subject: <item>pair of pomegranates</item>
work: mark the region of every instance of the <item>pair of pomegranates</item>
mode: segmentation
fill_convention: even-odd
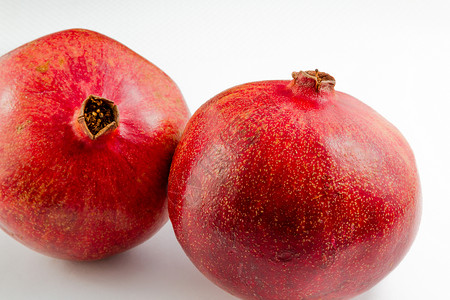
[[[293,73],[293,80],[265,81],[245,84],[226,90],[205,103],[191,118],[183,97],[173,81],[158,68],[123,45],[103,35],[87,30],[67,30],[43,37],[0,57],[0,227],[22,243],[44,254],[69,260],[95,260],[124,251],[145,241],[165,223],[169,214],[178,241],[198,269],[219,286],[244,299],[346,299],[369,289],[390,272],[402,259],[413,241],[419,224],[421,204],[420,185],[413,154],[406,141],[396,128],[370,108],[351,96],[334,90],[335,79],[326,73],[314,71]]]

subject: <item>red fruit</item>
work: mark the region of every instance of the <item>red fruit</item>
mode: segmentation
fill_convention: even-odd
[[[166,74],[145,59],[118,42],[96,32],[76,29],[51,34],[24,45],[0,58],[0,226],[18,241],[42,253],[59,258],[78,260],[99,259],[128,249],[146,240],[167,221],[167,181],[172,156],[189,114],[182,96],[175,84]]]
[[[227,90],[211,99],[198,110],[189,122],[174,156],[169,179],[169,213],[177,238],[193,263],[211,280],[234,295],[247,299],[346,299],[366,291],[390,272],[403,258],[413,241],[418,227],[421,208],[419,180],[412,151],[397,129],[370,108],[351,96],[334,90],[334,79],[327,74],[309,71],[293,74],[294,81],[267,81],[244,84]]]

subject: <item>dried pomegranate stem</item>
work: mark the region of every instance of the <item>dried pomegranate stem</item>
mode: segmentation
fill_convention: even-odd
[[[336,83],[334,77],[324,72],[319,72],[317,68],[313,71],[306,71],[294,72],[293,71],[292,76],[294,80],[298,85],[302,84],[302,77],[304,77],[312,79],[315,81],[315,88],[318,93],[321,89],[334,89],[334,87]]]
[[[83,101],[78,118],[78,121],[83,131],[90,139],[94,140],[112,131],[118,127],[118,123],[119,115],[117,107],[114,102],[104,98],[92,95]]]

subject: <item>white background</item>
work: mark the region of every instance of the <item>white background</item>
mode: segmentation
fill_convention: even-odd
[[[329,73],[337,79],[336,89],[351,94],[371,106],[398,127],[410,143],[415,153],[422,182],[424,207],[421,227],[415,243],[402,263],[387,277],[369,292],[359,296],[357,300],[450,299],[450,265],[450,177],[449,120],[450,96],[450,0],[309,1],[244,1],[181,0],[141,1],[79,1],[38,1],[0,0],[0,55],[41,36],[58,31],[76,27],[94,30],[116,39],[150,60],[171,76],[181,89],[192,113],[205,101],[225,89],[245,82],[274,79],[289,79],[292,71],[318,69]],[[77,263],[49,258],[29,250],[0,231],[0,299],[180,299],[217,300],[236,299],[206,280],[187,259],[175,238],[169,222],[159,233],[145,243],[123,254],[99,262]]]

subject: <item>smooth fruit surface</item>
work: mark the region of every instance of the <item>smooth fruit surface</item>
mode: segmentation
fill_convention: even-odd
[[[167,181],[172,156],[189,114],[183,98],[175,83],[158,68],[125,46],[101,34],[87,30],[74,29],[51,34],[24,45],[4,55],[0,59],[0,227],[15,239],[40,252],[54,257],[77,260],[99,259],[128,249],[146,240],[167,221]]]
[[[174,156],[169,179],[169,215],[179,242],[195,266],[211,280],[231,293],[244,299],[347,299],[368,290],[395,268],[408,250],[417,232],[421,209],[421,191],[413,153],[406,141],[395,127],[366,105],[351,96],[334,90],[334,78],[324,73],[310,71],[293,74],[294,81],[267,81],[244,84],[224,91],[207,102],[194,114],[188,124]]]

